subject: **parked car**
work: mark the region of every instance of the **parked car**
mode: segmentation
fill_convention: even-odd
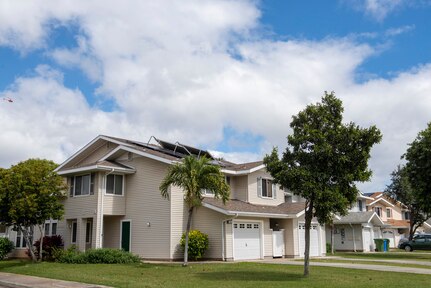
[[[414,250],[431,250],[431,234],[417,234],[419,235],[415,235],[411,241],[400,241],[398,248],[403,249],[408,252],[410,252]]]

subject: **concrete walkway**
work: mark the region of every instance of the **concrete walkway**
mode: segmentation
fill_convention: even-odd
[[[0,272],[0,287],[15,288],[45,288],[49,287],[62,288],[110,288],[107,286],[89,284],[67,281],[51,279],[32,276],[23,275],[8,273]]]
[[[352,263],[340,263],[316,262],[310,261],[310,266],[317,266],[332,267],[354,269],[370,270],[379,271],[398,272],[405,273],[424,274],[431,275],[431,269],[424,268],[406,267],[397,266],[381,265],[366,264]],[[291,265],[303,265],[303,261],[294,261],[290,259],[275,259],[271,260],[267,260],[255,261],[262,263],[278,264]],[[407,264],[418,264],[417,262],[423,263],[419,261],[404,261],[399,263]],[[345,258],[338,258],[341,259],[347,259]],[[398,263],[400,262],[392,262],[394,263]]]
[[[410,260],[406,260],[386,259],[370,259],[362,258],[364,259],[352,258],[337,257],[333,257],[329,259],[339,260],[365,262],[363,261],[374,262],[392,263],[403,264],[411,264],[416,265],[431,266],[431,261],[424,261]]]

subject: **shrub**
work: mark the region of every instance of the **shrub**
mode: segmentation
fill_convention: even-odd
[[[3,260],[6,256],[8,254],[14,249],[14,245],[13,242],[8,239],[9,238],[0,237],[0,260]]]
[[[331,249],[331,243],[326,243],[326,253],[329,254],[332,252]]]
[[[209,246],[209,242],[208,235],[203,233],[198,230],[191,230],[189,233],[188,255],[188,258],[192,260],[196,260],[202,257]],[[185,246],[185,233],[183,233],[180,243],[184,252]]]
[[[48,260],[54,260],[53,254],[55,249],[58,249],[63,247],[63,240],[61,236],[59,235],[54,235],[52,236],[47,236],[43,237],[42,248],[42,253],[43,259]],[[37,240],[33,245],[35,248],[35,254],[37,258],[40,258],[39,253],[40,244],[40,240]]]
[[[118,249],[105,248],[95,249],[91,249],[85,252],[81,252],[75,249],[77,248],[72,246],[72,247],[68,249],[61,252],[56,251],[57,261],[62,263],[77,264],[120,264],[139,263],[140,261],[139,257],[128,252]]]

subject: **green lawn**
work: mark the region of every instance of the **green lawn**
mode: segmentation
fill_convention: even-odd
[[[383,262],[377,261],[372,261],[375,259],[363,260],[360,261],[356,260],[350,260],[346,258],[347,259],[312,259],[312,262],[334,263],[338,263],[359,264],[365,265],[369,264],[374,265],[395,266],[402,267],[416,268],[431,269],[431,265],[423,265],[407,263],[407,261],[404,263]]]
[[[117,287],[203,287],[207,288],[214,287],[254,287],[380,287],[428,287],[431,280],[431,276],[402,273],[384,273],[376,271],[357,270],[323,267],[311,267],[311,274],[309,278],[302,278],[302,266],[255,263],[227,263],[205,264],[192,264],[185,268],[178,264],[142,264],[124,265],[92,264],[82,265],[50,263],[33,264],[16,260],[0,262],[0,272],[6,272],[77,281],[96,284],[100,284]]]
[[[385,252],[365,253],[359,252],[355,253],[351,252],[344,252],[346,253],[338,252],[333,255],[345,258],[350,258],[371,259],[378,259],[385,260],[383,259],[391,260],[393,259],[398,260],[403,260],[426,261],[431,261],[431,253],[423,253],[422,251],[414,252],[404,252],[401,250],[397,250],[400,252]],[[331,253],[326,255],[331,256]]]

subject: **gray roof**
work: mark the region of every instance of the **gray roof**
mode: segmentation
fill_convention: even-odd
[[[368,223],[372,218],[375,213],[372,211],[367,211],[365,212],[351,212],[345,216],[342,216],[340,220],[336,219],[334,220],[334,224],[355,224]]]
[[[269,214],[273,215],[278,215],[283,218],[289,217],[294,217],[305,209],[305,203],[283,203],[277,206],[262,205],[250,204],[250,203],[234,199],[232,199],[223,204],[221,200],[205,197],[202,203],[212,205],[208,209],[213,207],[219,210],[223,210],[226,214],[233,213],[250,213]],[[262,215],[262,217],[270,217],[268,216]]]

